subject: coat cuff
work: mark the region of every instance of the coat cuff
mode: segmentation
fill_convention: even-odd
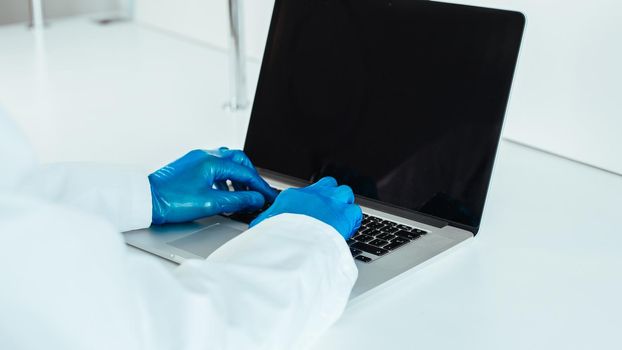
[[[131,193],[128,197],[128,209],[125,224],[123,228],[126,231],[145,228],[150,226],[152,221],[152,197],[150,184],[146,175],[139,171],[137,171],[130,176],[130,184],[129,189]]]
[[[329,247],[335,251],[338,257],[337,266],[339,266],[345,278],[354,284],[358,276],[358,270],[345,239],[331,226],[317,219],[303,214],[283,213],[267,219],[247,231],[245,234],[250,234],[256,230],[261,230],[263,234],[274,234],[283,236],[292,240],[304,240],[313,245],[322,244]]]

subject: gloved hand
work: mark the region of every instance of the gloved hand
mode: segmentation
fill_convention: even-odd
[[[181,158],[148,176],[151,187],[153,208],[152,213],[152,223],[156,224],[185,222],[222,213],[257,210],[263,206],[265,201],[272,202],[278,193],[268,185],[259,175],[248,158],[242,151],[231,150],[224,147],[214,151],[195,150],[190,152]],[[227,180],[231,181],[235,191],[230,191],[227,185]]]
[[[250,227],[254,226],[266,219],[282,213],[291,213],[308,215],[326,223],[335,228],[345,239],[349,239],[360,226],[362,218],[362,212],[359,206],[354,204],[354,196],[350,187],[344,185],[337,187],[337,183],[335,179],[331,177],[324,177],[314,184],[305,188],[293,189],[287,189],[281,193],[270,207],[251,222]]]

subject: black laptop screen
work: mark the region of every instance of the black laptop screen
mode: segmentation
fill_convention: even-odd
[[[256,166],[311,182],[325,176],[333,176],[341,183],[351,186],[357,195],[433,216],[476,229],[480,222],[524,25],[524,18],[520,13],[426,1],[400,0],[277,0],[244,149]]]

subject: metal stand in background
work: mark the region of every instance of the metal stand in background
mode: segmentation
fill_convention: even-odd
[[[47,25],[44,20],[42,0],[30,0],[29,3],[30,21],[28,27],[34,30],[42,30]]]
[[[230,42],[230,60],[229,64],[230,76],[229,82],[230,86],[230,99],[225,105],[225,109],[232,111],[238,111],[246,109],[249,105],[249,101],[247,95],[247,83],[246,68],[245,49],[243,33],[243,19],[242,0],[228,0],[229,14]]]
[[[111,17],[101,18],[103,19],[97,19],[95,22],[101,25],[107,25],[117,23],[121,23],[131,21],[134,19],[135,4],[135,0],[125,0],[120,2],[120,13]]]

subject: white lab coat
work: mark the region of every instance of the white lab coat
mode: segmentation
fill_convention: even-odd
[[[126,169],[77,164],[38,166],[24,138],[0,111],[0,311],[0,349],[116,349],[303,349],[337,320],[344,308],[357,275],[357,271],[344,240],[332,227],[307,216],[284,214],[265,221],[226,244],[205,260],[186,261],[172,273],[154,259],[143,256],[128,256],[120,231],[149,226],[151,217],[151,198],[146,174]]]

